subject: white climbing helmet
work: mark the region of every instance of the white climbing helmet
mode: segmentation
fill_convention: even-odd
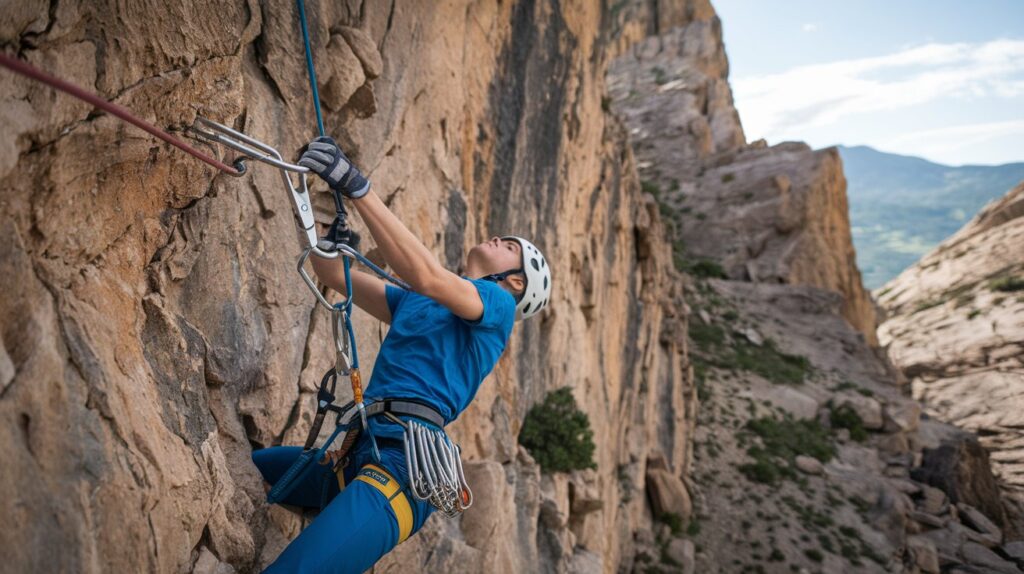
[[[522,255],[522,266],[526,281],[526,286],[516,308],[516,320],[526,319],[536,314],[548,305],[551,292],[551,275],[550,268],[540,250],[532,242],[517,236],[504,236],[503,240],[515,240],[520,244]]]

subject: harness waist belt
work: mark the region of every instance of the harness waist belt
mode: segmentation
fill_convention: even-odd
[[[365,410],[367,417],[388,413],[398,416],[412,416],[432,424],[440,428],[445,427],[445,419],[438,411],[431,407],[422,403],[410,400],[396,399],[383,399],[366,405]],[[356,409],[349,408],[346,404],[346,411],[342,417],[341,424],[348,424],[358,417]]]

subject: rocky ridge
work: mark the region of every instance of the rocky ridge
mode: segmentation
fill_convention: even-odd
[[[614,111],[621,115],[629,128],[645,188],[671,211],[677,255],[693,266],[704,260],[714,260],[728,278],[767,283],[805,284],[843,293],[842,313],[872,344],[876,343],[874,309],[855,263],[841,161],[835,148],[814,151],[801,142],[788,142],[769,147],[760,141],[747,145],[727,80],[728,66],[719,22],[716,18],[638,43],[610,66],[608,85]]]
[[[1020,529],[1024,529],[1024,397],[1024,200],[1024,183],[984,208],[960,230],[876,293],[886,315],[878,333],[893,362],[902,369],[911,384],[913,395],[921,401],[931,416],[979,434],[982,445],[990,452],[993,467]]]
[[[624,118],[637,158],[643,185],[672,227],[675,266],[687,275],[685,299],[691,308],[689,353],[700,400],[692,476],[687,480],[694,516],[684,523],[662,514],[664,524],[638,543],[645,561],[636,571],[732,572],[1020,572],[1017,535],[1006,523],[987,457],[974,436],[922,416],[919,404],[901,387],[901,374],[874,345],[874,309],[855,266],[841,165],[835,150],[813,151],[801,143],[746,145],[726,80],[728,69],[717,20],[694,24],[639,43],[610,66],[610,107]]]

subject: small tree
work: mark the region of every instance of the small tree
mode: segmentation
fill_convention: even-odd
[[[596,468],[593,458],[595,448],[592,431],[586,413],[579,410],[569,388],[564,387],[549,393],[543,402],[532,407],[526,416],[519,438],[519,443],[527,448],[544,472],[567,472],[579,469]]]

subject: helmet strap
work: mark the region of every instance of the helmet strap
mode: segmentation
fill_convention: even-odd
[[[481,278],[481,279],[497,283],[505,280],[508,276],[516,274],[524,274],[524,269],[522,268],[510,270],[500,273],[488,275]],[[525,288],[524,292],[515,296],[517,303],[522,298],[525,293]]]

